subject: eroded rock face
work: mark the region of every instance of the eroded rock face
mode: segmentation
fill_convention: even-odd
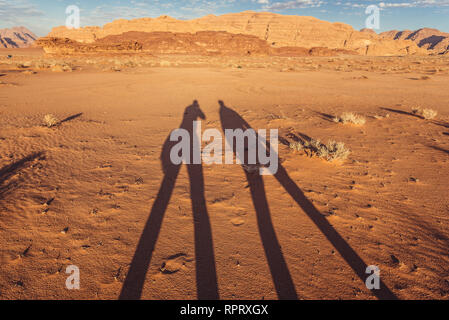
[[[192,33],[203,31],[223,31],[233,34],[241,34],[254,36],[267,42],[271,47],[302,47],[306,48],[319,47],[325,47],[331,49],[342,49],[355,51],[360,54],[381,55],[426,54],[426,50],[422,50],[411,40],[395,41],[391,39],[383,39],[375,33],[355,31],[351,26],[341,23],[331,23],[311,17],[299,16],[289,16],[271,13],[262,13],[247,11],[242,13],[228,14],[220,16],[209,15],[202,18],[191,20],[178,20],[165,16],[154,19],[148,18],[129,20],[117,20],[102,27],[87,27],[76,30],[70,30],[64,27],[58,27],[53,29],[49,36],[63,38],[67,38],[84,43],[91,43],[112,35],[119,35],[130,31],[155,32]]]
[[[254,36],[232,34],[225,32],[204,31],[195,33],[149,32],[140,32],[132,31],[123,33],[119,35],[113,35],[97,40],[94,44],[99,45],[111,43],[121,43],[129,41],[141,44],[144,51],[157,54],[187,54],[210,55],[268,55],[270,52],[270,47],[267,42]]]
[[[409,40],[415,42],[417,46],[428,51],[429,53],[436,54],[447,54],[449,51],[449,33],[445,33],[435,29],[423,28],[415,31],[407,30],[403,31],[399,31],[395,30],[386,32],[380,34],[380,37],[384,39],[402,40]]]
[[[25,27],[16,27],[9,29],[0,29],[0,48],[21,48],[28,47],[33,44],[33,43],[37,38],[37,36]]]
[[[121,53],[138,52],[142,51],[142,45],[136,42],[130,41],[124,41],[120,43],[95,43],[85,44],[66,38],[44,37],[45,38],[40,38],[36,41],[36,45],[42,47],[46,53],[53,54],[64,54],[87,53],[97,53],[101,52],[116,53]]]
[[[125,53],[144,52],[152,54],[174,54],[210,56],[214,55],[229,56],[328,56],[343,54],[357,54],[357,52],[340,49],[331,49],[320,47],[309,49],[301,47],[273,47],[266,41],[255,36],[212,31],[203,31],[195,33],[149,32],[140,32],[133,31],[115,35],[106,36],[92,43],[82,43],[66,38],[45,37],[38,40],[35,45],[43,47],[45,52],[51,54],[83,54],[107,52],[112,53]]]

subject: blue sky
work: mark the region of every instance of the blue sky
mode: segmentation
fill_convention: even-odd
[[[66,17],[65,10],[68,5],[77,5],[81,11],[81,26],[90,25],[101,25],[119,18],[157,17],[161,15],[168,15],[181,19],[188,19],[200,17],[211,13],[216,15],[247,10],[276,12],[284,14],[313,16],[323,20],[348,23],[358,30],[364,27],[366,18],[365,10],[368,5],[376,4],[381,8],[380,19],[380,32],[395,29],[401,30],[408,29],[418,29],[422,27],[430,27],[449,32],[449,0],[397,0],[383,1],[353,0],[332,1],[326,0],[182,0],[113,0],[109,1],[97,0],[0,0],[0,28],[24,25],[40,36],[47,34],[53,27],[65,24]]]

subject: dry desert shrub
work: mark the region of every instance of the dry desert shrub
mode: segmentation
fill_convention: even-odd
[[[59,120],[53,115],[52,114],[49,114],[45,115],[43,120],[43,124],[49,128],[57,126],[59,124]]]
[[[272,120],[277,120],[286,119],[286,118],[283,114],[281,115],[276,114],[272,113],[270,113],[267,115],[267,119]]]
[[[345,124],[349,123],[357,125],[363,125],[366,123],[366,119],[363,117],[351,112],[343,112],[340,117],[336,117],[334,118],[334,122],[338,123],[342,122],[341,123]]]
[[[437,115],[438,114],[437,111],[433,110],[433,109],[417,107],[413,107],[412,109],[412,113],[416,115],[420,116],[425,119],[428,120],[434,119]]]
[[[324,159],[331,162],[336,160],[341,161],[346,160],[350,153],[343,142],[338,142],[331,140],[326,144],[321,143],[320,140],[311,139],[310,141],[299,142],[294,142],[290,143],[290,149],[297,151],[303,151],[310,156],[315,156],[319,158]]]

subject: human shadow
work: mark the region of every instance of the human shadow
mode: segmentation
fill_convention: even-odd
[[[0,169],[0,199],[14,187],[14,182],[6,183],[3,183],[14,175],[19,171],[27,167],[30,163],[36,159],[41,158],[44,154],[41,152],[37,152],[29,155],[9,165],[7,165]]]
[[[251,195],[257,218],[258,227],[262,243],[273,280],[279,299],[294,300],[298,299],[294,284],[279,242],[272,222],[270,210],[267,198],[263,179],[258,170],[254,173],[244,169],[250,190]],[[223,131],[240,129],[244,130],[251,129],[250,125],[234,111],[226,107],[222,101],[219,101],[220,107],[220,118]],[[241,159],[248,159],[247,150],[245,147],[245,155],[239,155]],[[234,147],[233,151],[237,156],[236,143],[229,141]]]
[[[135,300],[140,299],[145,279],[157,241],[165,212],[169,203],[182,164],[173,164],[170,155],[172,149],[178,142],[171,141],[169,136],[164,143],[160,158],[164,175],[157,197],[154,203],[138,244],[120,295],[119,300]],[[211,228],[204,192],[204,180],[202,164],[186,164],[189,177],[194,226],[197,296],[198,300],[219,300],[219,295]],[[193,139],[197,138],[194,131],[193,122],[198,119],[206,119],[196,100],[189,106],[185,110],[182,122],[179,128],[187,131],[190,135],[191,161],[193,156],[192,148],[193,144]]]
[[[262,178],[257,171],[253,176],[246,176],[248,177],[254,204],[258,217],[258,222],[263,244],[274,282],[279,298],[288,298],[292,299],[296,298],[296,293],[294,289],[294,285],[281,251],[269,214],[269,210]],[[327,239],[335,248],[364,284],[368,275],[366,272],[368,266],[354,250],[332,226],[305,195],[302,191],[290,177],[280,161],[278,161],[278,170],[274,176],[285,190],[319,229]],[[225,106],[223,102],[219,100],[220,108],[220,115],[223,129],[250,129],[251,127],[237,112]],[[393,292],[385,284],[381,279],[381,285],[379,290],[372,290],[373,294],[379,299],[385,299],[392,300],[397,298]],[[303,139],[308,138],[304,135]]]

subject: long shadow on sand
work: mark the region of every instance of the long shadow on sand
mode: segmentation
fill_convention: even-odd
[[[42,152],[37,152],[31,154],[24,158],[4,167],[0,169],[0,199],[14,187],[14,183],[11,182],[6,184],[4,182],[11,177],[16,174],[21,170],[27,167],[30,163],[36,159],[41,158],[43,154]]]
[[[449,154],[449,150],[447,150],[443,148],[436,146],[431,146],[429,147],[435,150],[437,150],[443,152],[447,154]]]
[[[119,298],[123,300],[136,300],[141,298],[142,290],[161,227],[164,215],[170,200],[181,166],[173,164],[170,158],[171,149],[178,142],[171,142],[169,136],[164,143],[160,159],[163,167],[164,175],[157,197],[154,203],[138,244]],[[187,168],[190,181],[190,187],[194,225],[197,295],[198,300],[219,300],[218,285],[211,229],[204,192],[204,184],[203,169],[201,164],[188,164]],[[193,128],[193,121],[206,118],[196,101],[191,105],[186,108],[180,128],[188,131],[191,138],[191,149],[196,135]],[[189,155],[193,156],[192,149]]]
[[[383,110],[387,111],[404,115],[412,116],[417,118],[422,119],[422,117],[418,115],[411,112],[404,111],[402,110],[387,108],[380,108]]]
[[[297,295],[271,221],[267,199],[262,177],[257,173],[252,175],[245,171],[251,190],[253,201],[257,215],[260,234],[276,290],[280,299],[296,299]],[[366,271],[367,265],[362,259],[316,208],[296,184],[289,176],[284,167],[279,162],[279,168],[275,177],[281,185],[335,248],[364,284],[367,277]],[[252,128],[237,112],[225,106],[223,102],[219,100],[220,108],[220,117],[223,130],[230,129],[240,129],[244,130]],[[392,300],[397,298],[393,292],[381,280],[381,285],[379,290],[372,290],[373,294],[379,299],[385,299]]]
[[[79,114],[75,114],[64,119],[59,122],[62,123],[68,122],[77,118],[78,118],[84,114],[82,113],[77,113]]]
[[[446,128],[449,129],[449,122],[434,120],[431,122],[435,124]],[[446,134],[448,133],[443,133]]]

